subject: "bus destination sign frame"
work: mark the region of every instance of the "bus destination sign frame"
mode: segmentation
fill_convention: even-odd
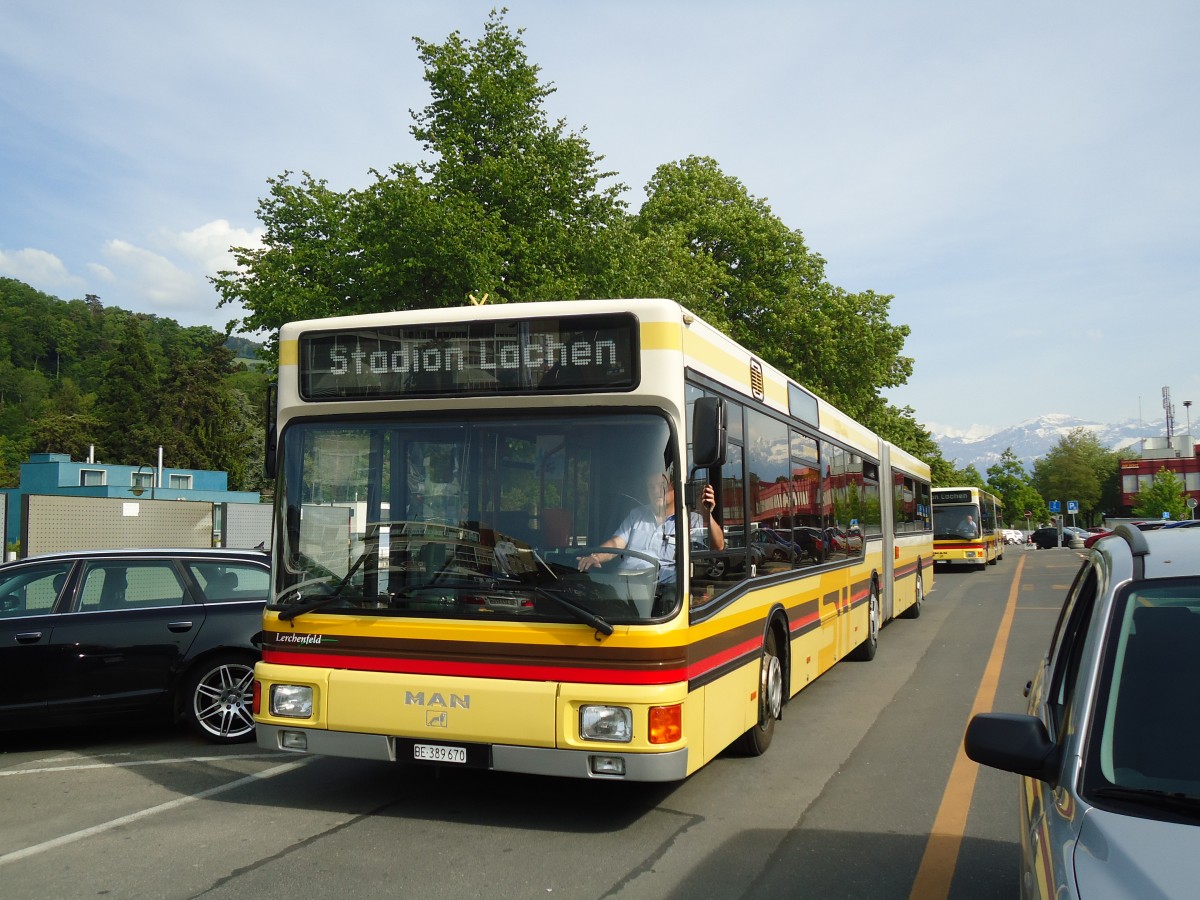
[[[302,399],[315,402],[354,399],[400,399],[428,397],[633,391],[639,383],[639,330],[637,317],[627,312],[546,318],[485,320],[381,326],[307,332],[299,337],[299,388]]]

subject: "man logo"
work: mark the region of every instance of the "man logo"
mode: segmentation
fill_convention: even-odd
[[[448,712],[444,710],[431,710],[426,710],[426,721],[427,727],[448,728]]]
[[[434,692],[427,696],[423,691],[405,691],[405,705],[415,705],[425,707],[436,707],[444,709],[460,708],[465,709],[470,709],[471,698],[469,694],[454,694],[444,695],[439,692]]]

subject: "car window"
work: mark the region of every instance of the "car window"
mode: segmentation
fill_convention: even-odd
[[[1200,580],[1178,579],[1169,581],[1145,582],[1129,589],[1119,598],[1110,645],[1105,658],[1102,696],[1105,702],[1098,706],[1096,726],[1100,735],[1098,750],[1088,762],[1092,776],[1103,775],[1103,782],[1134,788],[1195,794],[1200,780],[1200,718],[1194,713],[1200,700],[1200,655],[1195,651],[1200,642]]]
[[[1099,580],[1095,566],[1086,561],[1078,573],[1069,593],[1055,631],[1051,652],[1051,669],[1047,705],[1051,735],[1055,740],[1059,739],[1068,726],[1067,717],[1079,672],[1082,654],[1095,605]]]
[[[183,605],[186,601],[186,591],[169,560],[105,560],[88,564],[84,577],[79,608],[83,612],[104,610],[136,609]]]
[[[66,583],[71,564],[64,562],[52,564],[24,566],[0,576],[0,618],[11,618],[52,614],[55,608],[55,602]]]
[[[269,571],[262,567],[246,563],[226,562],[198,562],[189,564],[189,569],[203,590],[206,602],[255,601],[266,601],[269,592],[270,578]]]

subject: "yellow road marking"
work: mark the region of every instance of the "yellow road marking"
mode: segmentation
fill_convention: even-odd
[[[910,895],[910,900],[943,900],[948,896],[966,824],[979,766],[967,758],[960,740],[957,753]],[[969,716],[992,710],[1007,643],[1015,610],[1024,558],[1019,558],[1006,607]]]

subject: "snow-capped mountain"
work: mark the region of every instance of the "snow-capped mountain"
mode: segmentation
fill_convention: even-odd
[[[1147,437],[1160,437],[1166,432],[1163,423],[1148,423],[1131,420],[1118,424],[1095,423],[1062,414],[1047,414],[998,431],[973,428],[963,433],[929,426],[933,438],[940,446],[943,456],[959,469],[973,463],[978,472],[986,478],[987,468],[999,461],[1004,451],[1010,448],[1028,471],[1032,471],[1033,461],[1042,456],[1064,436],[1076,428],[1083,427],[1093,432],[1102,446],[1115,450],[1130,446]]]

